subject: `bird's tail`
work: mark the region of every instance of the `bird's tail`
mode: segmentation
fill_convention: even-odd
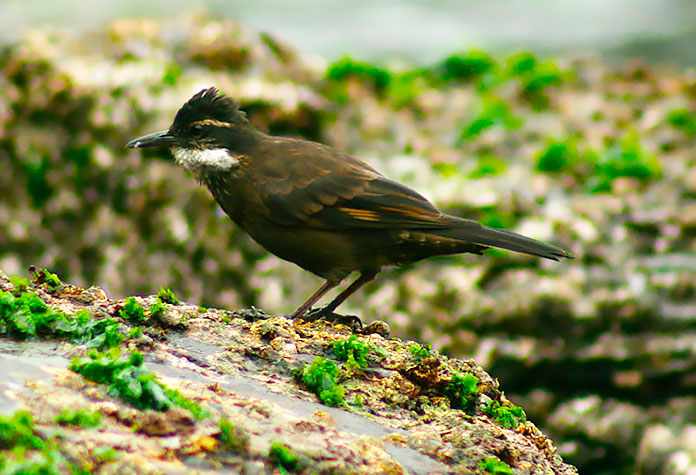
[[[558,261],[562,258],[575,258],[572,253],[556,246],[538,241],[513,232],[499,229],[489,228],[475,221],[456,218],[452,227],[435,231],[434,234],[453,239],[460,240],[484,246],[504,249]]]

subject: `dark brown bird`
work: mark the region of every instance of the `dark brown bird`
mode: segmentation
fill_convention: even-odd
[[[363,285],[372,280],[384,266],[413,262],[432,256],[465,253],[480,254],[490,246],[554,260],[574,257],[568,251],[509,231],[490,228],[474,221],[443,214],[417,192],[384,176],[367,164],[345,153],[322,144],[296,138],[269,136],[251,126],[237,104],[213,87],[195,94],[178,112],[170,129],[131,140],[125,147],[136,148],[164,145],[170,149],[178,164],[194,174],[197,180],[206,186],[229,217],[268,251],[325,279],[325,283],[293,312],[292,316],[313,319],[323,316],[334,317],[336,308]],[[360,276],[325,307],[308,313],[312,306],[328,291],[336,286],[355,270]]]

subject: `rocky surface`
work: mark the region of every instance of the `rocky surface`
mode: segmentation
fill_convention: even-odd
[[[646,473],[683,473],[696,467],[689,436],[693,431],[696,294],[696,256],[695,73],[635,64],[615,69],[590,60],[546,62],[524,54],[499,62],[474,51],[429,67],[395,71],[343,61],[333,65],[314,64],[270,36],[251,33],[238,25],[201,16],[164,25],[148,21],[124,20],[113,23],[107,31],[76,37],[64,32],[34,31],[0,54],[0,157],[7,167],[0,177],[0,269],[20,274],[31,264],[48,267],[81,286],[97,283],[117,297],[150,293],[162,284],[173,288],[186,299],[233,310],[254,304],[273,314],[289,312],[318,285],[318,280],[267,254],[232,226],[206,193],[174,166],[164,151],[126,152],[121,146],[136,135],[167,127],[179,105],[197,90],[213,84],[239,100],[255,125],[274,133],[300,135],[345,149],[425,194],[446,211],[567,245],[580,259],[558,265],[503,253],[438,259],[384,273],[345,307],[365,320],[388,319],[394,335],[414,338],[450,355],[469,355],[501,381],[509,396],[558,442],[561,455],[587,472],[642,470]]]
[[[471,360],[455,360],[384,334],[388,326],[372,324],[355,337],[347,326],[318,321],[310,323],[263,315],[255,309],[235,312],[200,308],[186,303],[166,304],[156,296],[134,299],[147,310],[137,328],[128,316],[128,301],[109,300],[99,288],[82,289],[62,283],[51,288],[37,280],[27,286],[13,284],[0,272],[0,324],[1,410],[8,414],[19,408],[33,414],[33,433],[54,446],[51,458],[45,451],[3,452],[15,444],[8,419],[0,419],[4,442],[0,442],[0,472],[17,474],[20,466],[32,463],[50,473],[71,467],[101,473],[210,473],[222,470],[264,474],[271,470],[299,473],[458,473],[575,474],[575,468],[563,463],[551,441],[523,417],[509,423],[484,408],[494,402],[512,408],[494,380]],[[96,345],[94,338],[81,345],[48,334],[44,324],[43,337],[16,331],[27,312],[11,310],[7,300],[25,298],[30,293],[49,305],[36,315],[56,311],[69,317],[85,311],[92,317],[87,321],[113,319],[125,340],[110,347],[122,353],[141,351],[145,358],[144,366],[168,388],[175,388],[188,402],[170,407],[139,407],[109,385],[96,383],[95,373],[77,372],[75,363]],[[343,402],[325,406],[296,376],[322,357],[337,367]],[[466,411],[448,388],[462,375],[475,378],[475,386]],[[96,426],[60,423],[66,411],[100,415]],[[353,356],[342,361],[335,342],[350,342]],[[285,447],[286,458],[277,457],[278,443]],[[154,318],[156,303],[164,309]],[[9,334],[26,337],[21,340],[7,338]]]

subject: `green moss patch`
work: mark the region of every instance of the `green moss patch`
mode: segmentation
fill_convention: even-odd
[[[519,83],[520,98],[534,109],[543,109],[549,105],[548,91],[551,86],[557,86],[572,78],[572,74],[563,70],[553,61],[542,61],[529,52],[517,54],[508,58],[504,68],[487,52],[472,50],[451,55],[431,66],[397,71],[367,62],[344,57],[328,66],[325,76],[327,83],[324,93],[329,99],[340,104],[347,104],[351,99],[346,83],[350,80],[358,82],[373,90],[377,96],[388,101],[396,109],[414,105],[417,96],[429,88],[440,89],[444,87],[455,87],[464,83],[472,83],[480,93],[484,93],[509,82]],[[463,134],[464,138],[473,137],[490,126],[495,117],[499,116],[501,112],[485,111]],[[520,119],[507,117],[505,121],[507,127],[514,128]]]
[[[58,424],[63,425],[77,426],[87,428],[99,427],[101,424],[101,413],[97,411],[92,412],[82,409],[75,411],[65,410],[53,420]]]
[[[508,164],[502,159],[493,155],[487,154],[482,154],[477,157],[477,166],[468,176],[473,179],[489,176],[497,176],[505,173]]]
[[[368,83],[377,92],[383,91],[388,85],[391,79],[391,73],[385,69],[363,61],[358,61],[346,56],[342,58],[328,67],[325,76],[327,80],[340,82],[352,78]]]
[[[157,294],[158,299],[165,303],[167,303],[175,305],[180,303],[180,300],[170,288],[159,287],[160,288]]]
[[[62,282],[56,274],[52,273],[45,269],[40,271],[37,277],[38,281],[46,284],[49,288],[49,290],[54,290],[61,286]]]
[[[120,349],[112,348],[106,352],[93,351],[86,357],[73,359],[69,368],[87,379],[95,382],[108,385],[110,393],[121,398],[135,407],[142,409],[153,409],[164,412],[174,406],[178,406],[187,409],[197,418],[203,418],[207,415],[197,403],[186,398],[177,391],[169,388],[159,381],[154,373],[146,371],[143,365],[143,355],[137,351],[129,355],[122,355]]]
[[[578,151],[578,145],[575,140],[570,139],[559,141],[551,141],[547,144],[546,148],[537,154],[536,170],[547,173],[555,173],[574,170],[580,159]]]
[[[492,94],[487,94],[482,97],[480,109],[477,115],[469,122],[465,124],[460,133],[458,143],[462,143],[476,138],[489,129],[495,126],[502,127],[507,130],[515,130],[520,128],[523,124],[523,119],[515,115],[510,105],[505,101]]]
[[[151,319],[157,320],[161,319],[166,313],[167,309],[163,302],[158,298],[155,303],[150,306],[148,310],[149,315]]]
[[[541,61],[531,53],[527,52],[523,52],[514,55],[508,58],[506,68],[507,77],[519,81],[522,97],[535,109],[543,109],[549,106],[549,99],[547,94],[550,87],[559,86],[564,82],[572,79],[572,74],[561,70],[557,64],[551,61]]]
[[[548,173],[565,173],[576,177],[579,182],[584,183],[584,190],[591,193],[606,192],[611,192],[614,181],[620,178],[631,178],[636,180],[641,184],[647,184],[656,180],[662,176],[662,168],[657,158],[642,145],[638,136],[635,132],[630,132],[601,151],[587,150],[581,151],[577,140],[573,138],[549,142],[545,149],[538,153],[536,159],[536,169],[541,172]]]
[[[452,407],[467,411],[472,409],[479,395],[478,385],[479,381],[478,377],[470,373],[453,373],[450,382],[446,385],[444,393],[448,398]]]
[[[492,400],[487,403],[484,413],[493,419],[498,424],[505,428],[514,429],[521,423],[526,422],[526,415],[524,411],[521,407],[512,405],[508,406],[503,406],[498,401]]]
[[[119,312],[120,316],[130,323],[137,324],[144,322],[146,320],[144,308],[142,306],[134,297],[127,297],[122,309]]]
[[[666,122],[673,127],[683,132],[690,137],[696,135],[696,111],[686,108],[680,108],[670,111],[667,116]]]
[[[9,417],[0,416],[0,473],[7,474],[33,474],[78,473],[77,469],[61,455],[53,439],[45,439],[36,432],[32,415],[26,411],[18,411],[13,415]]]
[[[245,453],[248,449],[249,439],[249,435],[226,418],[222,418],[217,422],[220,429],[220,433],[219,438],[222,443],[223,448],[230,451],[238,453]]]
[[[433,70],[442,81],[470,82],[482,78],[484,75],[495,72],[498,68],[497,62],[488,54],[484,52],[476,50],[473,50],[463,53],[452,55],[443,60],[440,64],[436,65]]]
[[[636,133],[631,133],[598,155],[595,165],[594,187],[594,191],[611,191],[611,186],[614,180],[624,177],[629,178],[634,178],[643,183],[652,181],[661,177],[662,170],[659,162],[656,157],[649,152],[642,146]]]
[[[277,465],[281,472],[292,472],[298,469],[299,463],[299,457],[293,453],[289,446],[279,442],[275,442],[271,444],[268,456],[269,461]]]
[[[426,357],[430,356],[431,349],[431,345],[423,346],[417,343],[412,343],[409,347],[409,351],[415,360],[420,360]]]
[[[488,473],[498,475],[511,475],[514,473],[512,468],[509,465],[498,458],[493,456],[490,456],[480,462],[479,465],[480,469]]]
[[[338,383],[339,369],[335,363],[322,357],[316,357],[313,362],[299,369],[296,374],[297,379],[307,388],[315,393],[319,398],[322,403],[332,406],[340,406],[345,404],[344,399],[345,389]]]
[[[85,310],[79,311],[72,315],[67,315],[60,311],[51,308],[36,294],[32,292],[22,292],[16,296],[9,292],[0,291],[0,335],[6,335],[20,339],[26,339],[36,337],[52,337],[68,339],[76,343],[101,348],[115,346],[119,344],[125,337],[118,331],[119,323],[116,319],[95,319]]]
[[[346,367],[350,368],[355,367],[363,369],[367,367],[368,363],[366,358],[374,346],[360,340],[355,334],[350,337],[333,343],[333,352],[339,360],[346,362]]]

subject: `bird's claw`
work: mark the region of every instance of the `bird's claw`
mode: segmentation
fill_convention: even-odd
[[[363,325],[359,317],[352,315],[341,315],[334,312],[325,306],[320,308],[313,308],[306,312],[301,318],[306,321],[315,321],[321,319],[331,322],[340,323],[348,326],[354,329],[361,329]]]

